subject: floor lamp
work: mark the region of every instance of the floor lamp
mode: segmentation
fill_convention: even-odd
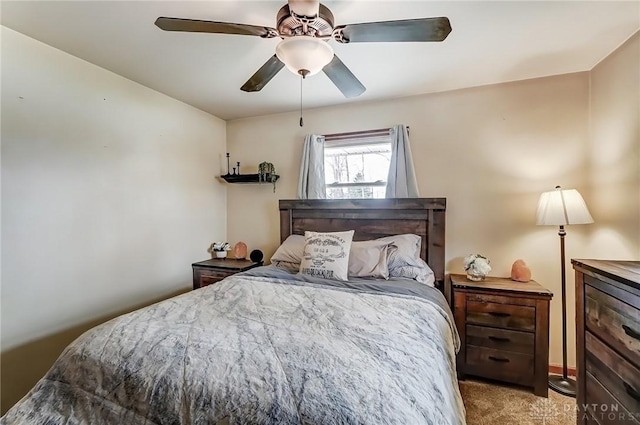
[[[561,266],[562,312],[563,370],[562,376],[554,375],[549,375],[549,387],[555,391],[564,395],[576,397],[576,381],[568,377],[567,371],[566,302],[565,244],[564,246],[564,238],[566,234],[564,227],[566,225],[593,223],[592,218],[584,200],[578,191],[574,189],[562,189],[557,185],[555,190],[542,193],[539,200],[536,218],[536,225],[555,225],[559,226]]]

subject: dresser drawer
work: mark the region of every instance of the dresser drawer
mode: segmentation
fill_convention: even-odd
[[[588,331],[592,332],[636,366],[640,368],[640,310],[589,285],[585,285],[585,325]]]
[[[585,404],[588,413],[594,417],[600,425],[614,425],[627,424],[640,425],[640,421],[638,421],[638,414],[634,412],[633,413],[626,409],[603,385],[603,384],[590,373],[586,371],[586,387]]]
[[[467,370],[470,374],[522,385],[532,385],[534,377],[534,356],[531,354],[525,354],[502,350],[474,346],[467,344],[466,349],[466,360]]]
[[[585,336],[586,356],[586,370],[605,387],[606,387],[613,397],[619,401],[626,410],[640,414],[640,370],[621,357],[605,344],[592,334],[587,331]]]
[[[473,325],[467,325],[466,330],[466,343],[473,346],[489,348],[531,355],[534,355],[535,334],[529,332],[517,331],[488,327]]]
[[[535,331],[535,308],[527,306],[504,304],[495,303],[483,300],[481,296],[474,296],[472,301],[470,296],[466,303],[467,311],[467,323],[490,326],[509,329],[531,331]]]

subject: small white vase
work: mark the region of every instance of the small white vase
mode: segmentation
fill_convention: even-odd
[[[475,274],[467,273],[466,278],[472,281],[477,281],[475,282],[481,281],[485,279],[485,276],[483,275],[479,275]]]
[[[215,251],[216,258],[226,258],[227,256],[227,252],[225,251]]]

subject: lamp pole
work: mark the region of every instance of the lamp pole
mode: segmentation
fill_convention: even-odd
[[[565,240],[566,233],[564,225],[560,225],[558,234],[560,238],[561,275],[562,314],[562,338],[563,360],[563,372],[562,376],[552,375],[549,378],[549,386],[555,391],[567,396],[576,397],[576,382],[568,377],[567,358],[567,340],[566,335],[567,331],[566,306],[566,282],[565,259]]]

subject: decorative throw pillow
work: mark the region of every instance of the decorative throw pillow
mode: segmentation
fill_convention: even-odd
[[[295,263],[299,265],[301,261],[305,243],[305,236],[293,234],[288,236],[286,240],[281,244],[271,258],[269,262],[273,263],[278,262]]]
[[[349,255],[354,231],[324,233],[305,231],[305,242],[302,259],[300,266],[300,273],[329,279],[348,280],[348,275]]]
[[[388,251],[393,246],[391,243],[383,241],[371,240],[372,241],[353,242],[350,251],[348,272],[349,276],[362,277],[373,277],[377,278],[388,279],[389,275],[388,262]]]

